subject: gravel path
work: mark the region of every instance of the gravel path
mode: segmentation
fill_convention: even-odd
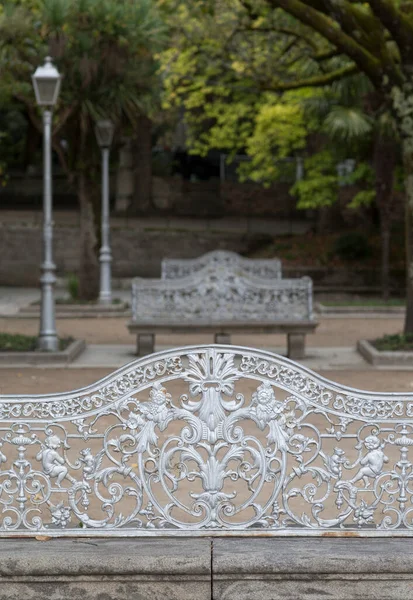
[[[367,317],[355,318],[346,316],[345,318],[319,318],[320,324],[315,334],[308,336],[308,345],[322,347],[345,347],[354,346],[358,339],[372,339],[388,333],[395,333],[401,331],[404,319],[400,316]],[[91,344],[134,344],[134,338],[127,330],[127,319],[123,318],[85,319],[62,319],[57,321],[58,334],[62,337],[71,336],[84,339]],[[231,337],[234,344],[245,345],[254,347],[283,346],[286,342],[286,335],[235,335]],[[4,332],[37,335],[40,319],[0,318],[0,331]],[[194,334],[180,335],[157,336],[157,345],[175,346],[209,343],[213,341],[213,335]]]

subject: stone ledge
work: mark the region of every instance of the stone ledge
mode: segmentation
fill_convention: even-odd
[[[357,350],[369,363],[375,366],[404,367],[409,366],[413,366],[413,352],[401,351],[379,351],[367,340],[359,340],[357,344]]]
[[[44,542],[33,539],[18,540],[6,539],[0,540],[0,585],[4,577],[49,576],[101,576],[164,575],[177,577],[182,576],[210,576],[211,560],[210,539],[192,539],[188,538],[174,539],[150,539],[134,538],[110,540],[106,539],[86,538],[84,539],[50,539]]]
[[[95,318],[126,317],[131,314],[131,310],[125,303],[121,303],[114,305],[86,304],[59,304],[55,303],[56,318]],[[24,318],[32,318],[40,315],[40,306],[36,304],[29,304],[29,305],[22,307],[17,314],[10,316]]]
[[[222,538],[138,539],[113,540],[92,538],[80,539],[56,539],[47,541],[6,539],[0,541],[0,600],[14,600],[22,597],[28,600],[130,600],[294,600],[319,600],[323,598],[334,600],[394,600],[413,598],[413,545],[410,539],[345,539],[272,538],[262,539],[250,537],[226,539]]]
[[[99,540],[90,538],[82,540],[51,540],[44,542],[33,540],[0,540],[0,600],[16,600],[20,598],[27,600],[103,600],[193,600],[211,600],[211,553],[209,540],[192,540],[188,539],[172,540],[159,539],[155,540]]]
[[[413,576],[413,544],[411,538],[307,538],[303,537],[291,538],[275,538],[264,539],[254,538],[219,538],[213,540],[213,572],[216,577],[238,574],[251,576],[270,575],[297,575],[328,574],[333,575],[368,574],[373,575],[402,573]]]
[[[263,538],[193,538],[183,537],[155,539],[55,539],[46,541],[6,539],[0,540],[0,600],[14,600],[20,598],[28,600],[130,600],[260,600],[318,600],[326,598],[333,600],[395,600],[413,599],[413,545],[411,539],[393,538]]]
[[[413,545],[409,539],[283,539],[260,540],[239,540],[219,539],[213,542],[213,580],[214,600],[314,600],[396,600],[413,598]]]
[[[25,366],[38,366],[51,364],[64,366],[74,361],[86,348],[86,344],[84,340],[74,340],[64,351],[50,352],[41,352],[37,351],[29,352],[0,352],[0,367]]]

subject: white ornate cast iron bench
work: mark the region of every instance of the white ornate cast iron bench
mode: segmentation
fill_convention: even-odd
[[[413,394],[368,393],[336,384],[281,356],[249,348],[216,345],[174,349],[138,359],[89,387],[65,393],[36,396],[0,395],[0,536],[51,536],[138,535],[245,535],[262,532],[268,535],[322,535],[329,531],[339,535],[347,531],[377,535],[392,532],[413,535]]]
[[[179,333],[204,332],[215,333],[215,343],[230,343],[230,333],[287,333],[287,353],[290,358],[299,359],[304,357],[306,334],[313,332],[318,325],[313,316],[312,307],[313,303],[312,282],[308,277],[297,279],[267,279],[255,277],[247,273],[239,274],[229,265],[203,267],[203,269],[185,277],[174,279],[153,279],[135,278],[132,283],[132,318],[128,325],[129,331],[137,336],[137,356],[153,353],[156,333]]]
[[[237,273],[246,273],[255,276],[265,278],[282,278],[282,264],[280,259],[253,259],[245,258],[234,252],[222,250],[216,250],[205,254],[200,257],[193,259],[174,259],[166,258],[162,260],[161,267],[161,275],[162,279],[174,279],[191,275],[201,270],[206,267],[218,268],[222,267],[231,269]]]
[[[168,600],[263,600],[281,598],[358,598],[382,600],[411,599],[413,582],[413,394],[365,392],[336,384],[283,357],[253,349],[231,346],[205,346],[174,349],[136,360],[95,384],[66,393],[35,396],[0,395],[0,560],[0,598],[64,599],[81,597],[85,600],[164,598]]]

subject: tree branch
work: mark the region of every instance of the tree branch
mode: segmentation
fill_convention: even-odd
[[[372,54],[364,47],[341,29],[339,27],[337,22],[312,7],[314,4],[312,0],[310,6],[310,0],[269,0],[269,4],[274,7],[282,8],[303,23],[311,27],[331,43],[341,52],[349,56],[370,79],[377,86],[381,85],[384,73],[382,62]]]
[[[323,87],[347,76],[358,72],[358,68],[356,64],[351,64],[329,73],[300,80],[296,80],[289,82],[282,82],[275,84],[272,86],[266,86],[262,88],[265,91],[285,91],[309,87]]]
[[[396,42],[403,60],[408,63],[411,63],[413,51],[413,25],[403,14],[400,10],[398,10],[393,2],[381,0],[367,0],[373,13],[389,31]]]
[[[324,52],[321,52],[310,57],[317,62],[321,62],[335,58],[343,54],[335,48]]]

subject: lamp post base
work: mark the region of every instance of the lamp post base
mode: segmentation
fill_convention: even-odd
[[[38,341],[38,350],[43,351],[50,352],[54,352],[58,351],[59,347],[59,341],[56,335],[47,335],[45,336],[39,336]]]
[[[99,296],[99,301],[98,299],[99,304],[104,305],[111,305],[112,301],[112,296],[111,292],[101,292]]]

